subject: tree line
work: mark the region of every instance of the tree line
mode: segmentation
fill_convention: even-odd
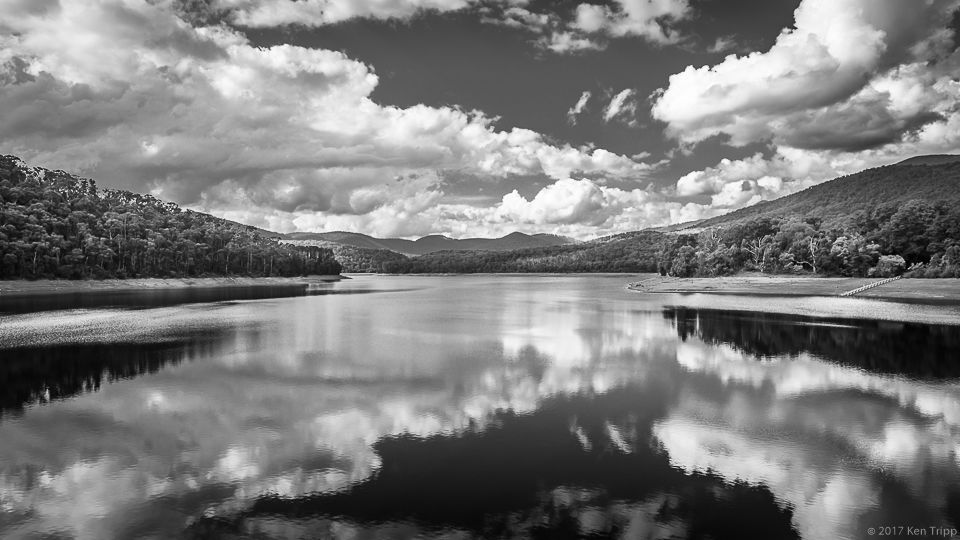
[[[838,276],[887,277],[899,275],[921,278],[960,278],[960,207],[944,201],[911,200],[905,203],[889,203],[858,211],[844,220],[828,225],[819,217],[779,217],[763,216],[705,229],[696,234],[676,234],[665,241],[657,258],[657,271],[662,275],[681,277],[707,277],[733,274],[743,270],[771,273],[807,273]]]
[[[101,189],[91,180],[79,178],[64,172],[27,167],[14,156],[0,156],[0,279],[98,278],[241,276],[292,276],[341,273],[341,266],[330,249],[314,246],[291,246],[259,234],[257,229],[179,207],[151,196],[121,190]]]

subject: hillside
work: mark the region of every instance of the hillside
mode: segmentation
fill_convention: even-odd
[[[406,255],[385,249],[374,249],[320,240],[284,240],[295,245],[324,247],[332,250],[345,272],[404,273],[509,273],[536,272],[544,273],[597,272],[651,272],[655,270],[664,235],[650,230],[617,234],[585,242],[522,248],[510,250],[473,250],[463,249],[436,251],[419,255]]]
[[[332,241],[318,240],[284,240],[285,243],[300,246],[314,246],[332,250],[337,261],[342,265],[343,272],[356,273],[378,273],[382,271],[384,263],[407,260],[407,256],[389,249],[361,247]]]
[[[779,199],[764,202],[698,223],[697,229],[762,217],[781,217],[794,216],[808,218],[819,218],[829,225],[839,224],[858,211],[869,211],[881,205],[899,205],[911,200],[934,202],[942,201],[951,205],[960,205],[960,161],[928,165],[914,161],[915,165],[901,164],[871,169],[832,180]],[[932,159],[944,156],[921,156]]]
[[[957,162],[960,161],[960,155],[944,154],[939,155],[931,155],[919,156],[899,162],[897,165],[937,165]]]
[[[264,231],[202,213],[181,209],[175,204],[128,191],[97,188],[96,182],[64,172],[30,167],[14,156],[0,156],[0,279],[98,278],[240,276],[294,276],[314,274],[338,274],[341,269],[331,250],[318,247],[294,247],[263,236]]]
[[[465,250],[508,251],[517,249],[538,248],[576,243],[577,241],[567,237],[545,234],[528,235],[515,232],[501,238],[490,239],[480,238],[454,239],[439,235],[430,235],[414,241],[394,238],[380,239],[359,233],[341,232],[315,233],[297,233],[282,235],[283,240],[331,242],[367,249],[383,249],[408,255],[422,255],[439,251],[452,250],[460,251]]]

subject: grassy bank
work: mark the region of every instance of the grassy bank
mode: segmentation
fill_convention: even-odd
[[[0,294],[13,293],[45,293],[111,290],[195,288],[214,287],[287,285],[303,283],[308,284],[338,281],[345,278],[341,276],[309,276],[307,277],[264,277],[260,278],[238,277],[190,278],[177,278],[163,279],[159,278],[90,280],[42,280],[30,281],[22,280],[0,281]]]
[[[709,278],[677,278],[656,276],[628,285],[630,290],[652,293],[702,293],[805,296],[834,296],[880,280],[869,278],[840,278],[770,275],[756,274]],[[855,298],[876,298],[898,300],[929,301],[960,301],[960,280],[954,279],[920,280],[916,279],[901,279],[857,294]]]

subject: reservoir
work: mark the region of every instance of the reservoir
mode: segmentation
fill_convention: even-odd
[[[651,294],[626,291],[627,284],[643,276],[358,276],[354,279],[270,295],[247,291],[226,298],[126,293],[122,299],[86,297],[0,304],[0,538],[9,539],[378,539],[563,538],[866,539],[897,529],[960,529],[960,306],[906,304],[858,298]]]

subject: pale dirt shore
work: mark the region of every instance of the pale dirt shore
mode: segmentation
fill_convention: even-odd
[[[678,278],[655,276],[628,285],[629,290],[652,293],[706,293],[756,295],[817,296],[834,296],[880,280],[869,278],[839,278],[796,276],[771,276],[759,274],[709,278]],[[901,279],[860,292],[854,297],[937,302],[960,302],[960,279]]]
[[[303,284],[307,285],[349,279],[342,276],[310,276],[306,277],[264,277],[260,278],[242,277],[182,278],[153,278],[90,280],[42,280],[32,281],[20,280],[0,281],[0,294],[23,293],[47,293],[110,290],[204,288],[243,286],[270,286]]]

